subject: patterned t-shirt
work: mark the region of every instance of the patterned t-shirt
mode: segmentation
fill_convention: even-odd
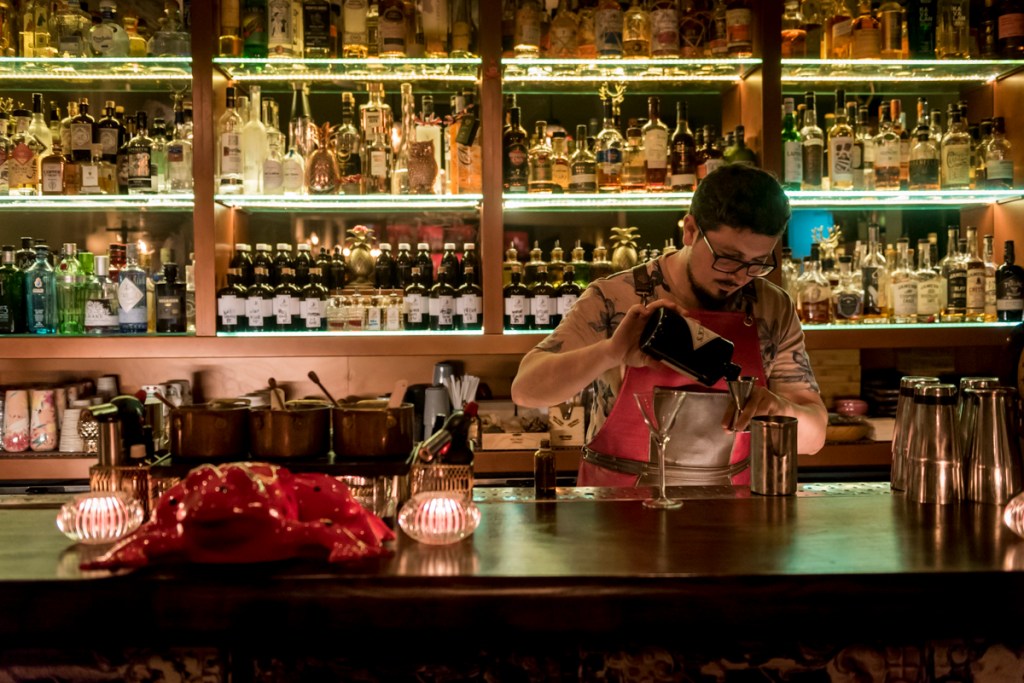
[[[819,390],[806,352],[803,332],[792,300],[784,290],[761,278],[756,278],[746,287],[747,297],[736,296],[730,311],[743,311],[746,299],[752,300],[760,343],[761,357],[770,390],[777,391],[783,385],[790,390]],[[624,271],[592,282],[557,328],[539,344],[538,348],[557,353],[585,347],[611,337],[628,309],[642,300],[635,290],[632,271]],[[594,392],[587,435],[588,441],[594,437],[610,413],[621,385],[625,367],[607,370],[591,384]],[[652,300],[665,299],[679,303],[668,289],[662,271],[665,255],[648,263],[648,274],[655,288]]]

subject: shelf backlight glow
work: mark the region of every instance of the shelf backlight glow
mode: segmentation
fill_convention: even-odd
[[[478,208],[483,196],[475,193],[463,195],[410,195],[402,196],[380,195],[349,196],[345,195],[295,196],[281,196],[277,197],[261,196],[217,195],[214,200],[226,206],[245,209],[282,211],[313,210],[396,210],[400,211],[413,210],[474,210]]]
[[[474,58],[430,59],[426,58],[370,59],[341,58],[337,59],[291,59],[215,58],[214,63],[220,66],[233,78],[241,82],[290,82],[298,80],[305,82],[360,80],[371,78],[376,81],[389,82],[409,81],[477,82],[481,59]]]
[[[332,331],[271,333],[259,332],[244,332],[230,333],[218,332],[217,337],[253,337],[271,339],[286,337],[346,337],[355,339],[368,338],[419,337],[452,336],[460,337],[471,336],[483,336],[483,330],[428,331],[424,330],[402,330],[400,331],[381,331],[377,332],[363,331]]]
[[[128,57],[48,58],[0,57],[0,79],[18,81],[91,80],[100,79],[118,81],[144,81],[191,80],[192,58],[186,57],[132,58]]]
[[[1024,60],[831,60],[809,59],[782,59],[782,84],[815,82],[822,83],[833,83],[864,79],[877,82],[900,83],[943,82],[965,82],[982,83],[987,82],[1024,65]]]
[[[157,210],[172,209],[193,209],[194,198],[191,193],[144,195],[82,195],[60,196],[0,196],[0,210],[9,209],[40,209],[74,210],[139,209]]]

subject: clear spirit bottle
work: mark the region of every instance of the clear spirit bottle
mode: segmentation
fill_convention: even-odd
[[[168,167],[167,147],[169,142],[164,118],[158,117],[153,120],[150,133],[152,142],[150,168],[151,172],[151,187],[153,193],[163,193],[167,191],[166,182]]]
[[[147,288],[148,275],[139,265],[139,252],[138,245],[134,243],[128,243],[125,247],[126,264],[120,270],[118,274],[118,311],[119,329],[122,334],[146,334],[148,325]]]
[[[987,144],[984,151],[984,156],[986,168],[986,177],[985,186],[990,189],[1010,189],[1014,187],[1014,165],[1011,144],[1005,135],[1005,119],[1001,117],[994,117],[992,125],[992,138]]]
[[[941,183],[943,189],[968,189],[970,185],[970,175],[971,137],[959,111],[953,111],[950,120],[947,132],[942,141],[941,148]]]
[[[529,172],[528,193],[550,193],[554,191],[553,176],[552,148],[548,144],[546,132],[547,122],[539,119],[535,124],[535,145],[530,148],[528,155]]]
[[[832,321],[831,308],[832,294],[830,284],[821,272],[820,263],[818,256],[818,245],[812,245],[812,255],[804,258],[804,272],[797,281],[798,299],[798,308],[801,320],[805,323],[814,324],[828,324]]]
[[[860,274],[852,272],[852,257],[844,254],[838,258],[839,280],[838,286],[832,288],[832,300],[833,316],[835,324],[849,324],[859,322],[863,314],[864,292],[860,280]],[[787,276],[795,279],[794,267]]]
[[[880,118],[879,131],[874,140],[874,162],[875,186],[876,190],[900,190],[900,138],[893,128],[890,107],[883,103],[880,107]]]
[[[889,323],[890,309],[885,283],[888,279],[888,266],[878,239],[878,225],[868,225],[869,236],[867,250],[861,262],[862,285],[864,292],[864,311],[863,322],[868,324]]]
[[[175,105],[174,113],[175,117],[172,138],[166,147],[167,161],[167,167],[166,186],[168,191],[174,193],[191,191],[193,187],[193,143],[185,137],[184,124],[184,113],[180,100]]]
[[[631,4],[623,16],[623,52],[625,57],[640,58],[649,58],[651,54],[651,21],[650,14],[642,0],[631,0]]]
[[[973,226],[967,226],[966,230],[967,238],[967,248],[965,252],[966,270],[966,308],[964,318],[964,322],[984,322],[986,295],[986,266],[979,253],[977,228]]]
[[[805,108],[803,126],[800,131],[803,175],[801,190],[822,190],[824,170],[824,148],[825,140],[823,131],[817,124],[815,104],[816,99],[814,92],[806,92],[805,97]]]
[[[581,124],[577,126],[575,139],[576,148],[570,160],[570,180],[568,191],[572,193],[597,193],[596,158],[589,148],[587,136],[587,127]]]
[[[26,299],[27,332],[31,334],[47,335],[57,333],[58,320],[55,273],[49,262],[49,248],[44,245],[36,245],[35,250],[35,261],[24,272],[24,288]]]
[[[994,236],[990,234],[983,236],[983,241],[982,258],[984,262],[985,272],[985,291],[984,322],[996,322],[997,320],[996,268],[994,261]]]
[[[261,94],[259,85],[249,85],[249,91],[250,95],[248,112],[239,112],[245,121],[240,134],[243,184],[243,193],[249,195],[262,194],[261,179],[264,162],[268,153],[267,131],[261,120]]]
[[[927,129],[917,133],[917,140],[911,149],[910,168],[910,182],[909,189],[914,190],[938,190],[940,186],[939,182],[940,168],[940,155],[939,150],[931,139]]]
[[[598,188],[598,192],[619,192],[621,188],[625,143],[621,134],[615,124],[612,101],[607,99],[603,101],[604,115],[603,129],[598,134],[596,140],[596,153]]]
[[[93,55],[103,57],[127,57],[129,53],[129,43],[128,34],[115,18],[117,8],[115,0],[100,0],[99,6],[100,16],[100,22],[89,29],[89,44]]]
[[[928,239],[919,239],[917,252],[918,266],[915,275],[918,290],[917,297],[917,323],[930,323],[939,321],[943,297],[942,293],[945,289],[945,284],[940,274],[933,266],[932,255],[932,245]]]
[[[828,149],[830,190],[853,190],[854,173],[853,168],[854,134],[853,126],[847,120],[845,106],[845,90],[836,90],[835,123],[828,131]]]
[[[895,267],[891,273],[892,303],[892,323],[917,323],[918,301],[918,282],[916,278],[916,271],[913,265],[913,257],[909,249],[909,240],[901,237],[897,242],[897,258]]]
[[[234,86],[227,86],[226,91],[226,109],[218,121],[217,134],[218,143],[217,148],[217,164],[218,192],[225,194],[240,194],[243,190],[243,164],[241,134],[244,122],[236,107]]]
[[[662,191],[667,189],[669,153],[669,135],[667,126],[660,120],[660,98],[652,96],[648,98],[649,120],[642,128],[644,165],[645,169],[645,186],[648,191]]]
[[[342,45],[342,57],[347,58],[365,59],[368,55],[369,49],[369,38],[367,22],[368,6],[368,0],[343,0],[342,6],[343,18]]]

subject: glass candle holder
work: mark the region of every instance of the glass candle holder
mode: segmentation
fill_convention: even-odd
[[[463,496],[447,492],[433,491],[416,494],[407,501],[399,513],[398,522],[403,531],[418,542],[433,545],[443,545],[458,542],[470,536],[479,525],[480,512],[477,506]]]
[[[144,510],[140,501],[123,492],[91,492],[77,496],[61,508],[56,520],[57,528],[73,541],[85,544],[101,544],[112,543],[138,529],[144,518]]]

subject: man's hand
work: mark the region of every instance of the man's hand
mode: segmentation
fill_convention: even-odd
[[[629,308],[610,339],[610,353],[615,360],[632,367],[659,366],[660,361],[640,350],[640,340],[641,334],[650,317],[660,308],[667,308],[681,315],[686,315],[686,310],[675,303],[663,300],[658,300],[646,306],[642,304],[635,304]]]
[[[816,453],[824,443],[828,417],[827,412],[818,393],[808,389],[781,396],[762,386],[755,386],[743,410],[733,419],[735,409],[731,405],[723,417],[722,426],[725,430],[742,431],[748,430],[753,416],[761,415],[796,417],[799,421],[798,430],[798,453]]]

